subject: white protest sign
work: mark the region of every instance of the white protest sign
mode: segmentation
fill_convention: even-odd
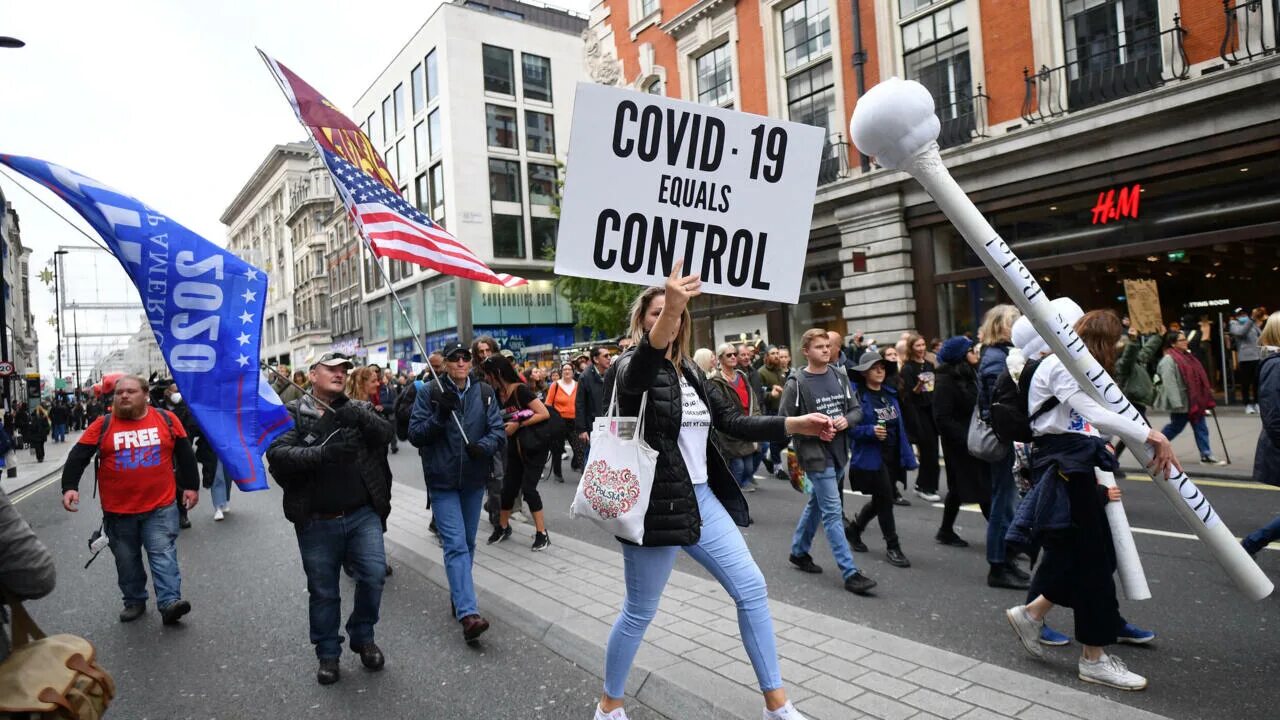
[[[682,259],[684,273],[701,275],[703,292],[790,303],[798,301],[825,132],[820,128],[591,83],[580,83],[577,88],[558,235],[555,273],[645,285],[662,285],[675,262]]]

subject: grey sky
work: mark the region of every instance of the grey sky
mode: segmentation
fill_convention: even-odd
[[[290,67],[346,111],[440,3],[405,0],[364,0],[360,3],[331,0],[223,0],[214,3],[185,0],[120,0],[116,2],[22,2],[6,0],[0,3],[0,33],[25,40],[27,48],[0,51],[0,152],[32,156],[58,163],[135,196],[214,242],[225,243],[225,229],[217,219],[273,144],[304,139],[303,130],[253,48],[259,47]],[[84,246],[88,240],[0,176],[0,186],[20,213],[24,243],[32,249],[32,309],[40,335],[41,373],[53,376],[54,329],[46,321],[53,313],[53,297],[35,278],[58,246]],[[66,258],[68,281],[86,292],[83,280],[102,276],[110,265]],[[121,270],[117,282],[99,281],[98,297],[119,287],[119,298],[137,298]],[[552,3],[585,14],[591,0],[564,0]],[[35,191],[70,218],[75,213],[46,191]],[[137,319],[115,318],[120,325],[136,325]]]

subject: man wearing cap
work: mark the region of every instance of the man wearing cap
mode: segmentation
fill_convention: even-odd
[[[493,456],[505,445],[506,437],[498,401],[491,385],[470,379],[472,354],[464,344],[456,343],[444,348],[445,373],[418,393],[410,416],[408,439],[419,450],[438,536],[441,542],[454,615],[461,625],[464,639],[467,643],[475,642],[490,625],[478,612],[472,574],[478,526]]]
[[[374,639],[386,569],[383,533],[390,510],[389,479],[384,477],[378,451],[390,441],[393,426],[368,403],[350,400],[342,391],[353,362],[343,353],[326,352],[310,367],[311,394],[288,404],[296,425],[273,442],[266,454],[271,472],[284,491],[283,507],[286,518],[294,524],[304,569],[308,580],[310,636],[319,660],[317,681],[324,686],[338,681],[343,638],[339,633],[341,602],[339,575],[343,564],[353,568],[356,584],[353,610],[346,624],[351,649],[360,655],[362,664],[369,670],[381,670],[385,659]]]
[[[579,387],[575,403],[575,428],[585,449],[590,440],[590,434],[596,418],[604,414],[606,410],[606,399],[604,395],[604,376],[611,364],[612,357],[607,347],[593,345],[588,354],[592,364],[579,376]]]

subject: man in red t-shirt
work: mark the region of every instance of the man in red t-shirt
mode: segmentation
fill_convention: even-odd
[[[78,511],[80,477],[96,453],[100,455],[98,483],[104,518],[104,530],[114,556],[124,605],[119,617],[122,622],[134,621],[144,613],[147,598],[146,575],[142,562],[142,548],[146,549],[157,602],[164,624],[173,624],[192,609],[189,602],[181,598],[181,580],[175,548],[179,529],[179,513],[175,498],[178,485],[183,489],[181,501],[187,510],[197,505],[199,476],[195,456],[183,425],[172,413],[149,406],[147,381],[139,376],[125,376],[116,381],[111,413],[98,418],[89,426],[68,456],[62,475],[63,507],[70,512]]]

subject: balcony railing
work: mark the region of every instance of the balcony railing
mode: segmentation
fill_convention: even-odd
[[[1145,38],[1142,26],[1133,28],[1129,35],[1137,39],[1122,45],[1118,43],[1055,68],[1044,66],[1036,73],[1024,67],[1025,94],[1021,116],[1029,125],[1156,88],[1170,81],[1187,79],[1190,75],[1190,65],[1183,43],[1187,30],[1181,27],[1179,15],[1175,15],[1173,28]]]
[[[850,173],[849,157],[851,146],[839,132],[830,136],[824,144],[822,158],[820,162],[818,180],[819,186],[849,177]]]
[[[1273,21],[1273,34],[1268,36],[1265,25],[1263,0],[1223,0],[1226,17],[1226,27],[1220,50],[1220,55],[1224,61],[1233,66],[1245,61],[1249,61],[1274,54],[1280,44],[1280,3],[1274,0],[1276,17]]]
[[[944,149],[965,144],[975,139],[987,137],[987,104],[990,98],[984,93],[982,85],[978,84],[972,96],[958,99],[950,104],[936,109],[941,123],[941,128],[938,140],[939,147]]]

